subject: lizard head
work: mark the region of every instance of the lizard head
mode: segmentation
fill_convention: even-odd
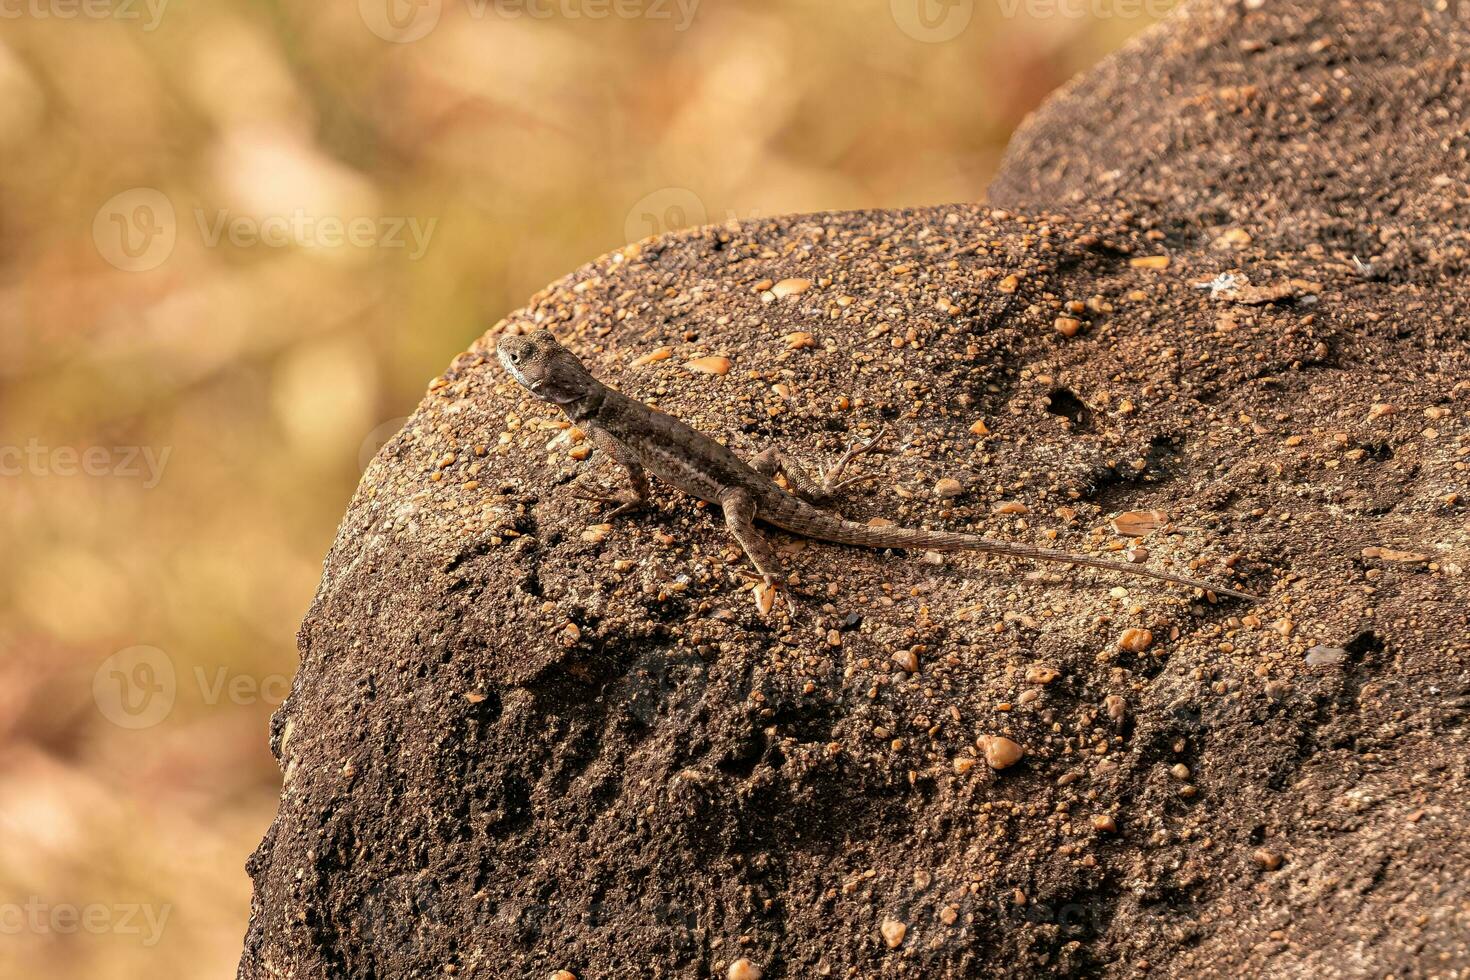
[[[560,406],[579,401],[590,392],[595,381],[575,356],[557,342],[549,331],[541,330],[527,335],[503,334],[497,339],[497,355],[502,366],[520,384],[541,399]]]

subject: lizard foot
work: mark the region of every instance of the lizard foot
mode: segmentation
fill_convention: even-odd
[[[604,505],[613,505],[613,509],[603,516],[608,519],[637,511],[645,506],[647,500],[630,490],[612,491],[602,488],[590,487],[574,484],[568,491],[574,498]]]
[[[794,622],[799,618],[800,610],[790,589],[773,577],[758,578],[754,591],[754,597],[757,608],[763,617],[769,617],[774,609],[776,596],[781,594],[788,617]]]
[[[886,434],[887,430],[886,426],[880,428],[870,439],[853,444],[845,451],[832,468],[819,476],[826,496],[832,496],[849,487],[880,478],[881,474],[872,474],[843,480],[843,476],[848,466],[857,458],[873,451]]]

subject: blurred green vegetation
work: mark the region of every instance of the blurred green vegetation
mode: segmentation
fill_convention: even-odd
[[[542,285],[630,239],[686,224],[823,209],[910,206],[980,198],[1012,128],[1052,89],[1148,25],[1126,1],[862,0],[852,3],[692,0],[419,0],[95,3],[27,0],[6,5],[0,31],[0,642],[0,976],[216,977],[233,972],[249,906],[243,863],[272,817],[280,782],[265,736],[296,663],[294,638],[339,518],[366,462],[453,354]],[[167,916],[152,943],[145,912]]]

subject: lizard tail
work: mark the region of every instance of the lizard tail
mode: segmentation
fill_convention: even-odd
[[[836,543],[873,548],[895,548],[944,552],[979,552],[1009,557],[1090,567],[1182,585],[1248,601],[1258,601],[1255,595],[1183,576],[1096,557],[994,540],[977,535],[896,527],[875,527],[845,520],[815,509],[801,508],[790,514],[761,514],[761,519],[785,530],[805,536]]]

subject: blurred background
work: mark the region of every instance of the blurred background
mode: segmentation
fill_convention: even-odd
[[[630,240],[692,224],[800,211],[923,205],[980,198],[1011,130],[1050,91],[1165,14],[1173,0],[322,0],[0,0],[0,733],[0,977],[144,978],[232,976],[246,923],[250,890],[242,865],[272,819],[281,778],[267,749],[268,718],[287,692],[296,661],[294,633],[316,587],[321,561],[365,463],[413,409],[427,381],[488,326],[549,281]]]

